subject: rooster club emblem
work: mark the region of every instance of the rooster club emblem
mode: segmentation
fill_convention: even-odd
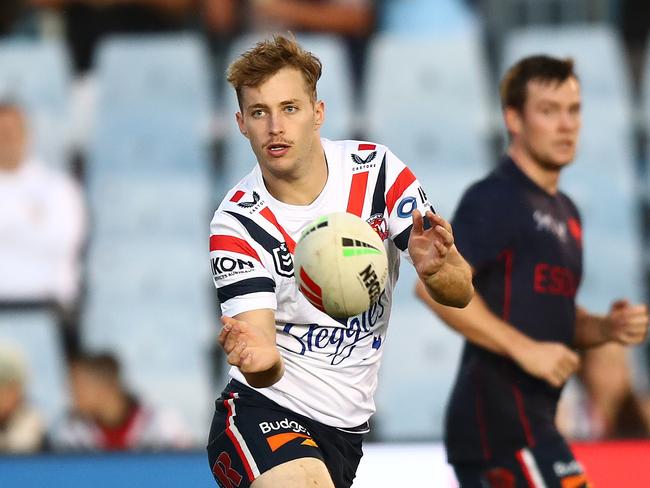
[[[373,214],[367,221],[367,222],[379,236],[382,240],[382,241],[386,240],[389,236],[386,222],[384,218],[383,214]]]

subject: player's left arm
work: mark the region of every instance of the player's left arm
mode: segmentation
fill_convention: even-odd
[[[608,342],[617,342],[624,345],[634,345],[643,342],[646,337],[648,329],[648,307],[644,304],[631,304],[626,300],[617,300],[611,306],[609,312],[605,315],[596,315],[579,306],[576,307],[576,328],[574,344],[579,348],[586,348],[595,347]]]
[[[415,209],[412,214],[413,224],[408,243],[408,251],[414,266],[419,277],[424,284],[430,296],[437,302],[443,305],[464,308],[470,301],[474,292],[472,281],[472,273],[469,265],[456,249],[451,226],[445,219],[429,210],[423,218],[419,210]],[[424,217],[428,220],[430,227],[425,230]]]

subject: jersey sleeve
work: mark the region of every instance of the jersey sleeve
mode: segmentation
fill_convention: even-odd
[[[512,219],[517,218],[511,210],[517,206],[510,196],[511,189],[501,188],[497,185],[484,181],[470,187],[462,197],[451,223],[453,228],[455,243],[459,251],[474,269],[480,269],[489,263],[495,261],[504,250],[511,246],[514,238],[515,226]]]
[[[228,316],[234,316],[242,312],[259,309],[269,309],[276,310],[277,306],[275,291],[275,282],[273,276],[266,267],[264,261],[264,251],[248,234],[244,228],[230,216],[217,212],[211,224],[210,247],[210,264],[214,283],[216,287],[222,314]]]
[[[407,252],[408,242],[412,226],[412,212],[417,208],[423,216],[427,210],[435,211],[426,194],[413,172],[388,149],[386,155],[386,204],[387,226],[390,237],[395,245],[402,253],[403,257],[410,261],[410,257]],[[428,222],[425,218],[425,228],[428,228]]]

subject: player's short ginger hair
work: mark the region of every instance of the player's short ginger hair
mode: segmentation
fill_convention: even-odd
[[[570,78],[578,79],[574,69],[574,62],[572,58],[561,59],[543,55],[536,55],[521,59],[509,69],[502,79],[500,85],[500,92],[502,109],[513,108],[522,114],[527,98],[527,86],[529,81],[538,81],[542,83],[553,83],[560,84]]]
[[[281,35],[277,35],[270,39],[258,42],[253,48],[240,55],[227,69],[227,80],[235,89],[240,109],[242,108],[241,102],[241,95],[243,87],[257,87],[280,70],[286,67],[294,68],[300,71],[306,83],[312,102],[317,100],[316,86],[322,71],[322,65],[319,59],[310,52],[303,49],[294,38],[289,38]]]

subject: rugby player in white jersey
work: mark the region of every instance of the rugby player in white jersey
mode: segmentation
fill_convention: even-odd
[[[383,145],[357,141],[330,141],[319,136],[326,112],[323,101],[317,101],[316,84],[322,70],[319,60],[290,39],[281,36],[262,42],[239,57],[228,69],[228,80],[236,90],[241,112],[235,114],[240,131],[249,140],[258,165],[226,194],[211,223],[211,267],[221,306],[223,327],[219,339],[231,365],[230,380],[217,403],[208,446],[209,464],[220,487],[255,488],[350,487],[362,454],[362,439],[375,408],[373,400],[400,257],[411,261],[432,297],[444,305],[464,307],[472,297],[471,269],[455,248],[450,225],[434,212],[414,174]],[[339,211],[354,213],[370,223],[384,241],[389,261],[389,275],[384,293],[368,311],[345,320],[335,320],[315,308],[299,291],[293,275],[292,251],[303,228],[318,216]]]

